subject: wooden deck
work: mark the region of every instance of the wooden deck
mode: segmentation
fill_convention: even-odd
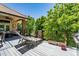
[[[76,56],[76,49],[67,48],[67,51],[62,51],[60,47],[48,44],[47,41],[43,41],[42,43],[35,47],[31,49],[30,49],[24,53],[23,54],[19,51],[17,50],[19,49],[15,48],[15,44],[16,46],[18,44],[18,40],[20,39],[16,39],[16,40],[7,41],[5,42],[3,47],[1,48],[0,49],[0,56]],[[24,48],[25,50],[27,49],[25,48]]]

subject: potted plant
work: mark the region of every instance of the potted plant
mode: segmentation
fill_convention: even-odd
[[[67,48],[65,43],[59,42],[58,45],[59,46],[61,47],[61,50],[67,51]]]

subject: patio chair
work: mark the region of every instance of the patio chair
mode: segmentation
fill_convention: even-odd
[[[18,41],[18,45],[21,41],[22,44],[24,40],[27,41],[31,41],[29,40],[24,36],[22,35],[17,31],[16,30],[16,34],[22,38]]]
[[[21,38],[18,43],[19,44],[20,42],[24,42],[22,41],[26,38],[17,31],[15,32],[18,36],[22,37]]]
[[[17,33],[21,38],[18,43],[19,45],[20,42],[23,43],[23,39],[26,43],[32,44],[30,45],[36,46],[38,42],[38,40],[32,40],[29,38],[20,34],[20,33],[16,31],[16,35]],[[40,40],[39,39],[39,41],[40,41]]]

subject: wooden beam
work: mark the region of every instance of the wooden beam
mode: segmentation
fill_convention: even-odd
[[[26,22],[24,18],[22,21],[22,34],[25,35],[26,31]]]

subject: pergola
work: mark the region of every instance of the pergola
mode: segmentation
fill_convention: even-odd
[[[4,25],[4,29],[6,32],[6,27],[9,26],[9,31],[16,31],[17,29],[17,27],[18,21],[22,21],[22,32],[24,35],[26,31],[26,27],[25,24],[26,26],[27,17],[24,15],[8,7],[3,4],[0,4],[0,25]]]

